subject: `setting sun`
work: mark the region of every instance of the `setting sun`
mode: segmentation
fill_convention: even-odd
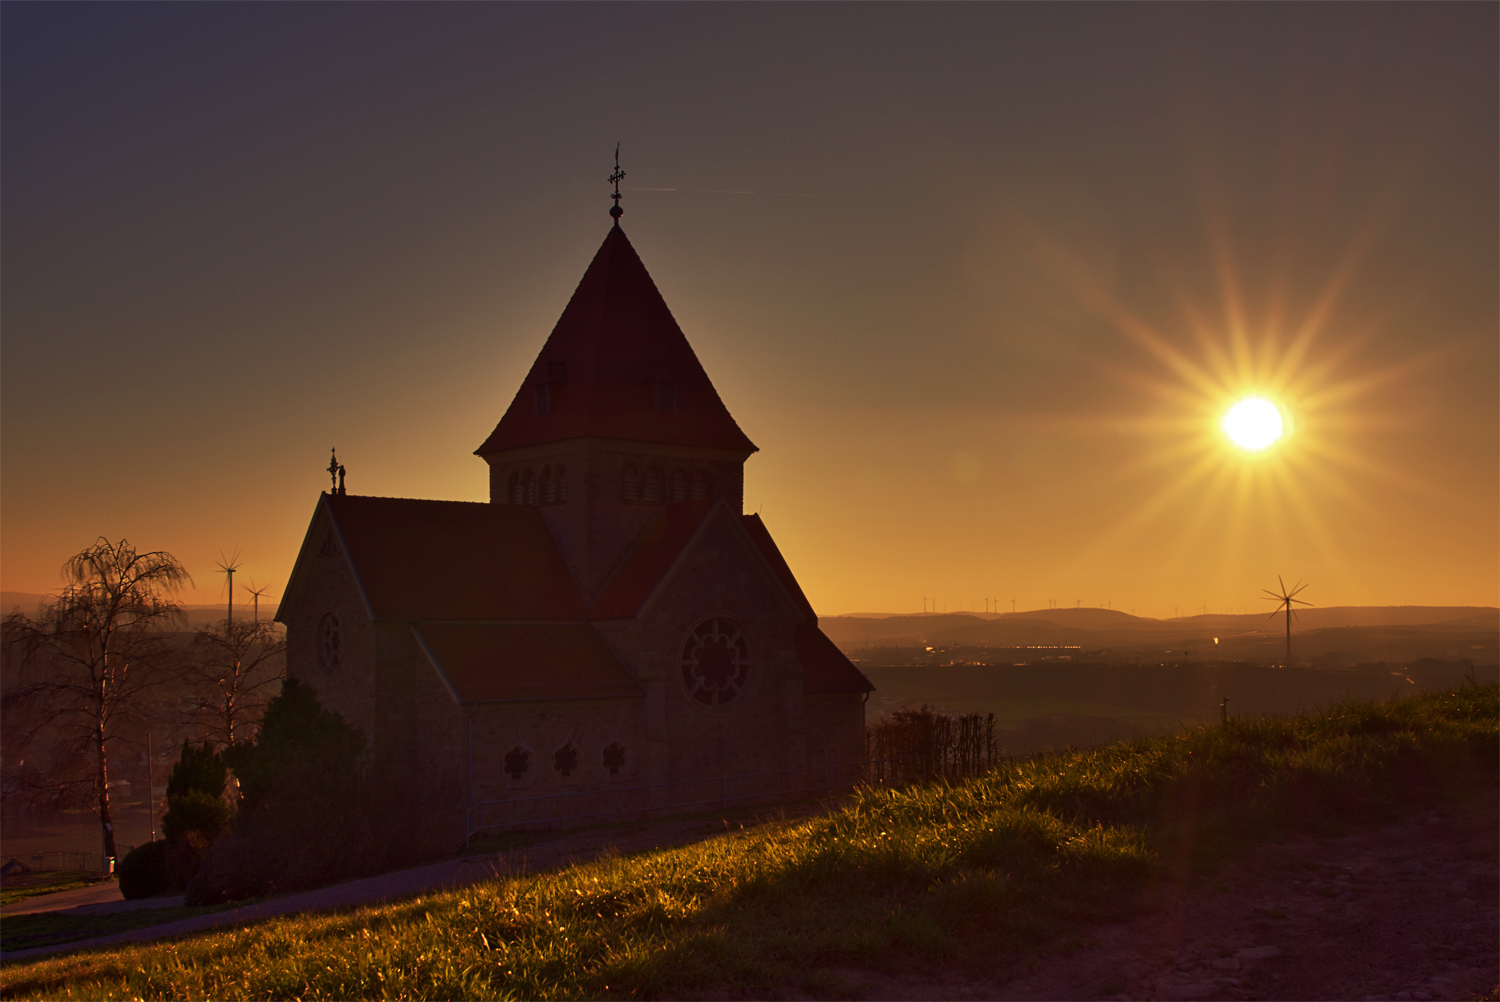
[[[1248,451],[1260,451],[1284,436],[1284,427],[1282,417],[1277,407],[1269,401],[1258,397],[1250,397],[1240,401],[1230,408],[1222,420],[1222,427],[1225,433],[1236,445]]]

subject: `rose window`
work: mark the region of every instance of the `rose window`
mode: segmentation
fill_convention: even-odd
[[[318,661],[324,671],[331,672],[338,668],[341,658],[341,628],[339,618],[335,613],[329,612],[323,616],[318,627],[317,642]]]
[[[688,694],[699,703],[711,707],[726,706],[739,698],[748,679],[749,663],[748,645],[741,629],[728,618],[713,618],[698,626],[685,644],[682,660],[682,676]]]

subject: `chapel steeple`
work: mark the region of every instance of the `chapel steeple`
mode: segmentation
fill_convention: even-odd
[[[490,465],[491,503],[539,506],[584,593],[592,595],[665,504],[723,499],[736,513],[743,509],[743,463],[757,449],[735,422],[618,222],[622,211],[617,200],[610,211],[615,221],[501,420],[476,453]],[[610,176],[617,193],[622,171]]]

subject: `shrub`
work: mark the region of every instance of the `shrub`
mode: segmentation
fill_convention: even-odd
[[[383,858],[376,848],[365,780],[360,763],[366,744],[363,732],[319,704],[314,689],[292,678],[268,706],[254,744],[237,744],[226,752],[226,760],[240,782],[241,802],[233,824],[233,836],[218,843],[187,890],[188,904],[207,904],[265,893],[307,888],[378,870]]]
[[[202,789],[190,789],[174,797],[168,797],[169,810],[163,819],[163,831],[169,848],[168,857],[175,887],[185,889],[197,873],[203,860],[217,840],[227,831],[232,814],[230,807],[221,797],[211,795]]]
[[[128,900],[152,897],[163,894],[171,889],[173,881],[168,859],[168,846],[166,840],[156,840],[136,848],[125,856],[118,869],[118,882],[122,896]]]
[[[232,831],[218,841],[203,860],[193,880],[186,889],[185,902],[192,905],[198,905],[240,900],[266,895],[275,889],[279,868],[268,854],[265,838],[257,841]]]
[[[163,831],[168,848],[166,855],[174,886],[183,890],[194,877],[207,853],[228,828],[234,810],[223,798],[229,766],[206,739],[199,748],[185,741],[167,786],[167,812],[163,820]]]
[[[192,789],[168,800],[168,810],[163,819],[163,833],[169,843],[180,840],[192,832],[200,833],[212,841],[221,836],[228,828],[232,816],[229,806],[219,797],[211,795],[199,789]]]

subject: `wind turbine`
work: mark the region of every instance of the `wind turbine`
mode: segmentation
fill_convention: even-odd
[[[1274,592],[1268,589],[1263,589],[1270,600],[1278,601],[1278,608],[1271,614],[1272,618],[1281,613],[1284,606],[1286,617],[1286,665],[1290,666],[1291,643],[1290,638],[1290,629],[1293,613],[1293,603],[1307,605],[1311,608],[1312,604],[1295,597],[1309,586],[1301,581],[1290,591],[1287,590],[1282,577],[1278,574],[1279,592]]]
[[[227,626],[232,626],[232,583],[234,574],[240,567],[238,550],[229,558],[225,559],[221,550],[221,559],[218,563],[219,568],[226,573],[228,584],[228,603]]]
[[[252,599],[254,612],[254,622],[258,624],[258,600],[260,596],[268,591],[270,586],[253,587],[253,583],[251,587],[242,585],[242,589],[247,591],[252,595]]]

